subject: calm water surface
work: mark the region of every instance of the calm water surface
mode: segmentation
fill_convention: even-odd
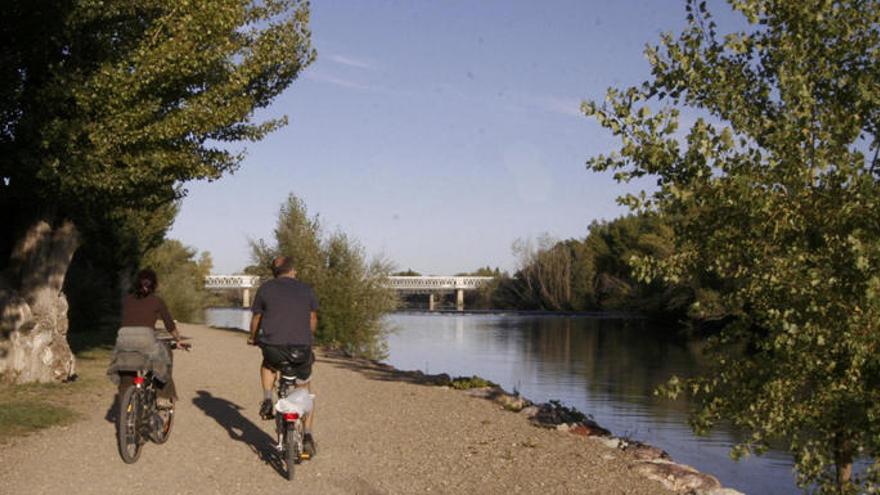
[[[388,338],[389,354],[388,363],[400,369],[454,375],[478,375],[496,382],[509,391],[516,389],[533,401],[540,402],[556,399],[594,417],[597,422],[619,436],[626,436],[663,448],[678,462],[688,464],[719,478],[724,486],[734,488],[750,495],[800,493],[794,483],[791,459],[786,453],[772,451],[761,457],[734,462],[727,454],[736,437],[731,431],[719,430],[708,437],[694,437],[686,422],[688,403],[653,397],[653,390],[671,375],[689,376],[702,370],[700,350],[693,345],[661,337],[645,321],[558,316],[394,314],[388,317],[394,331]]]

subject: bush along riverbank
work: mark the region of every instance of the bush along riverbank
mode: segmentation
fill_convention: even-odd
[[[361,361],[363,365],[375,367],[391,373],[403,381],[441,387],[459,391],[473,397],[491,401],[498,404],[499,408],[522,417],[535,427],[555,430],[580,437],[587,441],[596,442],[610,450],[625,451],[631,460],[629,467],[634,473],[659,483],[665,488],[677,493],[696,495],[743,495],[739,491],[729,488],[724,488],[716,477],[699,471],[690,466],[674,462],[665,450],[632,439],[617,437],[594,421],[590,416],[555,401],[544,403],[535,403],[517,393],[509,393],[497,384],[478,376],[452,378],[449,374],[426,374],[420,371],[404,371],[382,362],[359,358],[333,350],[325,350],[326,355],[341,354],[348,360]]]

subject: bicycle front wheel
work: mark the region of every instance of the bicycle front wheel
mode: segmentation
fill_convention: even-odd
[[[117,417],[117,426],[118,448],[121,457],[124,462],[128,464],[136,462],[139,458],[142,444],[140,437],[140,423],[142,415],[143,401],[142,395],[137,387],[132,386],[126,389],[119,401],[119,413]]]

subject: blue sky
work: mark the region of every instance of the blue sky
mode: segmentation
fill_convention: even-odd
[[[290,124],[261,142],[249,145],[247,157],[238,172],[213,183],[192,183],[169,236],[213,256],[216,274],[240,271],[249,261],[248,239],[271,238],[280,205],[291,193],[303,199],[312,214],[319,214],[327,231],[342,230],[360,242],[369,256],[381,255],[403,269],[411,268],[426,274],[450,274],[488,265],[514,270],[513,240],[547,234],[560,239],[585,236],[590,222],[624,214],[614,199],[628,190],[606,175],[586,171],[584,163],[590,156],[611,150],[616,144],[610,135],[578,112],[582,99],[603,99],[607,87],[637,84],[650,74],[642,52],[645,44],[658,41],[660,33],[684,27],[684,1],[675,0],[563,1],[365,1],[313,0],[311,28],[318,58],[263,116],[289,115]]]

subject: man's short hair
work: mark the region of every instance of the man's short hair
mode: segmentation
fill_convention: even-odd
[[[278,256],[272,261],[272,265],[271,267],[274,278],[275,277],[291,272],[294,268],[292,259],[287,256]]]

